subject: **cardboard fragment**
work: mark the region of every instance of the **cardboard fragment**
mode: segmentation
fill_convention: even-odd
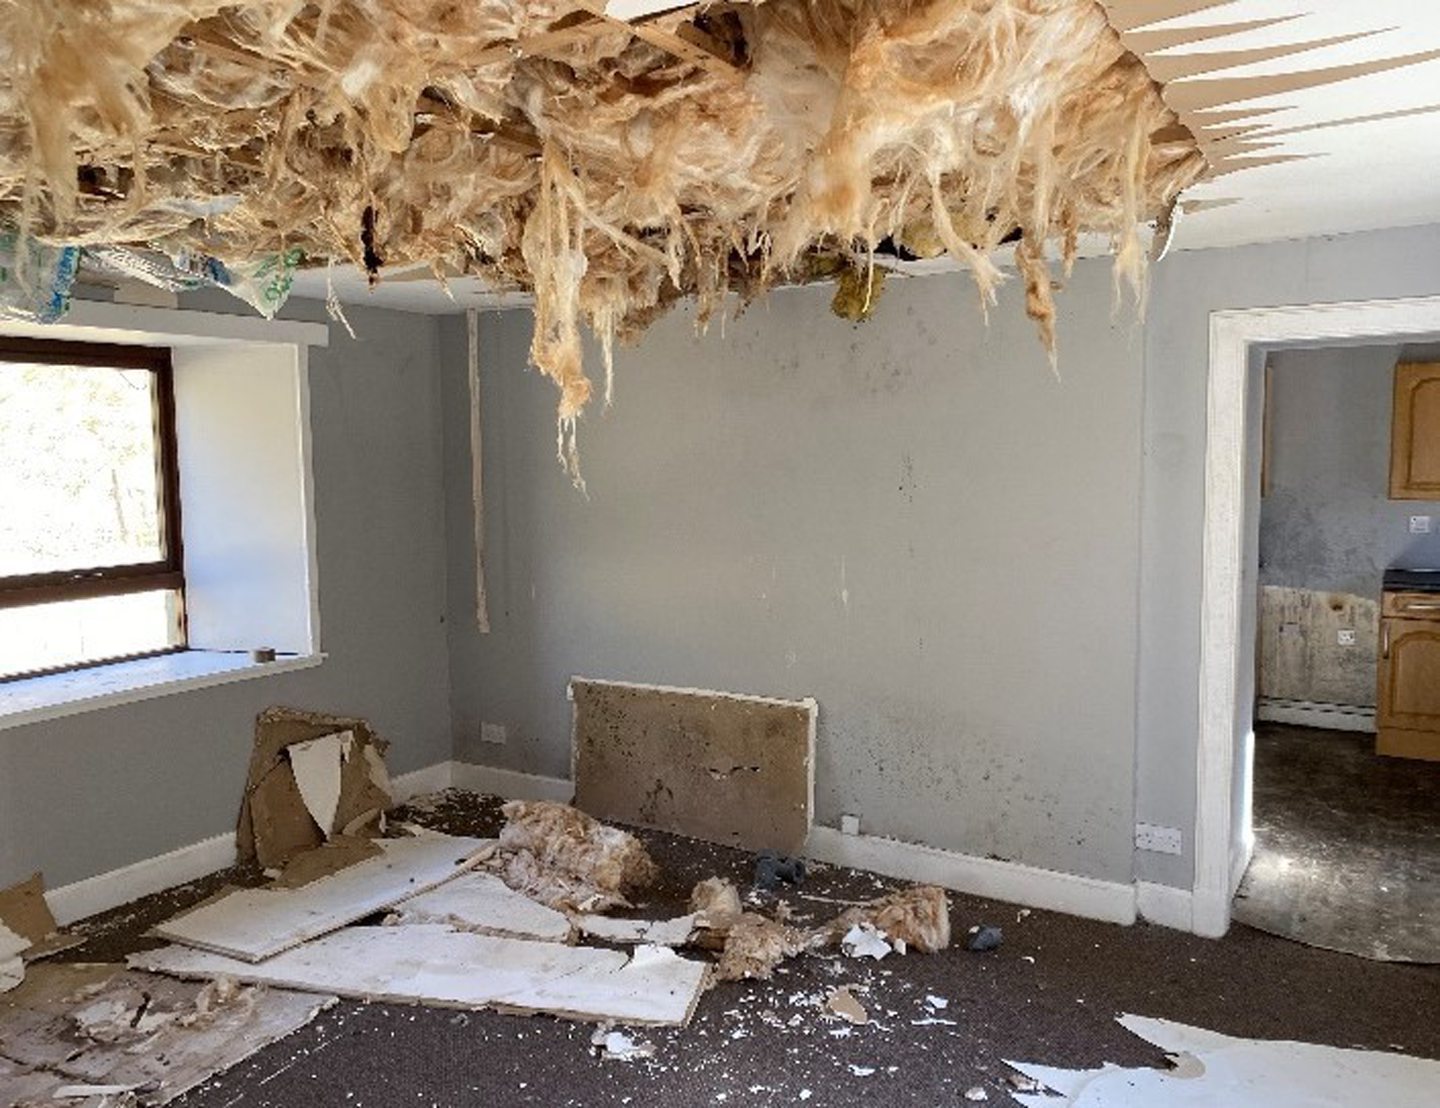
[[[45,899],[42,874],[36,873],[27,880],[0,892],[0,924],[29,941],[32,945],[43,941],[56,933],[57,925]]]
[[[367,822],[359,818],[391,807],[387,773],[383,773],[383,755],[388,745],[361,719],[281,707],[268,708],[257,716],[255,736],[237,830],[237,853],[242,861],[256,860],[266,869],[283,867],[293,856],[320,846],[326,835],[307,807],[287,751],[290,746],[348,732],[351,736],[349,758],[342,758],[340,790],[330,828],[359,830]]]
[[[579,1021],[679,1026],[688,1022],[708,976],[707,964],[682,958],[667,948],[644,946],[629,955],[620,951],[481,935],[433,925],[346,928],[256,964],[175,945],[130,956],[131,966],[186,978],[232,977],[239,981],[266,983],[279,987],[334,992],[344,997],[459,1008],[545,1013]]]
[[[275,883],[288,888],[298,888],[383,853],[382,847],[375,840],[347,835],[340,835],[314,849],[295,856],[284,866]]]
[[[869,1023],[869,1018],[866,1010],[847,986],[832,990],[826,1001],[826,1010],[831,1014],[853,1025],[865,1025]]]

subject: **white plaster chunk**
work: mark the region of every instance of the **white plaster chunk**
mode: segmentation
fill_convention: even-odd
[[[581,916],[578,923],[585,935],[603,941],[626,944],[650,944],[668,947],[682,946],[688,943],[693,935],[697,921],[695,913],[668,920],[651,921],[591,915]]]
[[[1107,1066],[1098,1070],[1068,1070],[1027,1063],[1006,1063],[1060,1097],[1042,1091],[1011,1093],[1014,1100],[1028,1108],[1156,1108],[1313,1108],[1317,1105],[1384,1105],[1388,1108],[1432,1108],[1440,1081],[1440,1062],[1393,1054],[1292,1042],[1240,1039],[1163,1020],[1127,1015],[1118,1020],[1126,1029],[1174,1056],[1178,1062],[1172,1070]]]
[[[470,873],[403,902],[397,909],[396,921],[401,924],[440,924],[475,933],[536,939],[542,941],[567,942],[573,929],[567,916],[511,889],[498,876],[487,873]]]

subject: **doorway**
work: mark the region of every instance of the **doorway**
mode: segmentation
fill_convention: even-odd
[[[1250,803],[1254,782],[1254,741],[1255,641],[1264,363],[1270,353],[1290,349],[1436,341],[1440,333],[1440,296],[1216,312],[1212,314],[1207,406],[1199,703],[1196,785],[1195,869],[1191,908],[1193,930],[1202,935],[1223,936],[1231,924],[1233,897],[1249,865],[1254,843]]]
[[[1313,946],[1384,960],[1440,962],[1440,762],[1392,757],[1377,740],[1377,706],[1385,659],[1382,606],[1397,573],[1440,586],[1440,499],[1397,498],[1391,486],[1393,405],[1398,365],[1440,363],[1440,347],[1385,345],[1277,350],[1264,364],[1256,621],[1256,720],[1252,763],[1254,855],[1233,903],[1235,920]]]

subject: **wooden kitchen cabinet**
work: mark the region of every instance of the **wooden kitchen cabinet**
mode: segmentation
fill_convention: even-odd
[[[1400,363],[1395,368],[1391,442],[1390,499],[1440,500],[1440,363]]]
[[[1377,722],[1377,754],[1440,761],[1440,593],[1385,593],[1382,615]]]

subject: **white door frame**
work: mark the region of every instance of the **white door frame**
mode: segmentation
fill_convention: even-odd
[[[1218,311],[1211,314],[1207,412],[1198,746],[1196,787],[1195,868],[1192,905],[1193,931],[1216,938],[1228,931],[1233,893],[1231,846],[1235,813],[1232,806],[1240,646],[1243,556],[1246,507],[1247,378],[1252,347],[1300,346],[1389,339],[1402,340],[1440,334],[1440,298],[1432,297]]]

